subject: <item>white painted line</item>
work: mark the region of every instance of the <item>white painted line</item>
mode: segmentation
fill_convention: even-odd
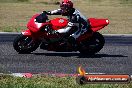
[[[21,34],[18,32],[0,32],[0,34]]]
[[[108,36],[127,36],[125,37],[129,36],[132,36],[132,34],[103,34],[101,35]]]

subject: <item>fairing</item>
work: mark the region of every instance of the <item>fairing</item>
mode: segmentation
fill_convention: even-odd
[[[87,19],[89,20],[91,27],[91,29],[95,32],[103,28],[109,24],[109,20],[107,19],[100,19],[92,18]]]
[[[45,25],[50,24],[48,23],[39,23],[35,22],[35,18],[40,14],[37,14],[33,16],[29,21],[27,25],[27,28],[31,30],[33,32],[38,32],[41,28],[42,27]]]
[[[103,28],[109,24],[109,20],[107,19],[99,19],[93,18],[89,18],[88,21],[90,22],[91,28],[94,32],[95,32]],[[68,22],[68,20],[63,18],[57,18],[52,20],[51,21],[53,31],[54,30],[58,30],[67,26]]]
[[[68,22],[68,20],[64,18],[57,18],[50,20],[50,22],[43,23],[39,23],[35,22],[35,18],[40,14],[37,14],[33,16],[30,20],[27,25],[27,28],[31,30],[33,32],[38,32],[41,28],[42,27],[45,25],[51,24],[52,29],[54,30],[58,30],[67,26]],[[109,24],[109,20],[107,19],[103,19],[89,18],[88,21],[90,22],[91,28],[94,32],[95,32],[103,28]]]

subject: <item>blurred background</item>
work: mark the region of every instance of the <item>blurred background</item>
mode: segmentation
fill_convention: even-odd
[[[88,18],[108,18],[110,21],[110,25],[106,27],[102,30],[100,32],[104,34],[132,34],[132,0],[72,0],[74,3],[74,7],[76,8],[83,14]],[[59,8],[59,4],[60,0],[0,0],[0,32],[21,32],[21,31],[26,29],[26,25],[28,21],[34,14],[39,13],[40,13],[45,10],[47,11],[54,10]],[[50,19],[52,19],[55,17],[63,17],[61,16],[49,16]]]

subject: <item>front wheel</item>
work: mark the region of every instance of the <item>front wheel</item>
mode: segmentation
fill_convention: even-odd
[[[19,35],[14,39],[13,46],[16,51],[20,53],[30,53],[34,51],[39,47],[40,43],[39,41],[35,41],[31,38],[33,37],[26,36],[21,34]]]
[[[92,55],[100,51],[103,47],[105,43],[105,39],[104,38],[99,32],[95,32],[91,38],[90,40],[85,40],[83,43],[82,41],[80,45],[81,45],[79,52],[82,54]]]

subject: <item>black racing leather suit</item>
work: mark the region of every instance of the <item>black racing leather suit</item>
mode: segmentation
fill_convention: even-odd
[[[77,9],[73,8],[72,8],[69,15],[67,17],[69,21],[68,25],[66,25],[68,26],[62,29],[59,29],[58,32],[61,33],[66,33],[70,31],[70,28],[71,30],[73,26],[76,26],[77,28],[75,32],[70,35],[71,36],[75,38],[76,39],[77,38],[82,34],[83,34],[88,30],[90,30],[89,26],[90,28],[90,24],[87,19],[88,18],[84,18],[86,17],[82,15]],[[56,9],[58,10],[48,11],[46,12],[48,16],[49,15],[62,15],[62,10],[60,9]]]

